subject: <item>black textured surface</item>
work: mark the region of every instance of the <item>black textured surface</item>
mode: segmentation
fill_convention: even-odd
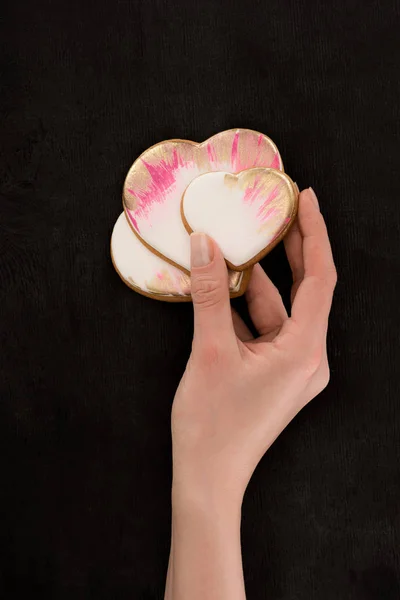
[[[400,320],[399,97],[399,0],[298,1],[132,0],[90,0],[81,3],[64,0],[4,0],[1,27],[1,243],[0,247],[1,321],[1,398],[0,407],[1,492],[0,598],[87,599],[161,599],[168,553],[171,469],[169,417],[172,398],[189,353],[192,328],[191,306],[160,304],[137,295],[124,286],[112,268],[108,252],[111,229],[121,209],[121,188],[126,171],[137,155],[152,144],[172,136],[200,140],[226,128],[241,126],[263,131],[277,142],[289,174],[303,187],[313,184],[329,226],[339,274],[329,340],[332,380],[328,390],[304,410],[279,439],[257,469],[244,501],[243,554],[249,600],[394,600],[400,598],[399,343]],[[281,247],[263,263],[286,295],[291,281]]]

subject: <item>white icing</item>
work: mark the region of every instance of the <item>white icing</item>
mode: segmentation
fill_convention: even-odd
[[[239,267],[250,261],[267,247],[282,229],[293,211],[293,189],[287,177],[279,172],[252,168],[252,176],[248,170],[246,184],[241,186],[242,175],[235,177],[228,173],[222,172],[209,173],[199,176],[188,187],[183,198],[183,211],[190,228],[195,231],[206,233],[218,243],[225,257],[233,267]],[[252,201],[245,200],[246,189],[254,185],[257,177],[262,179],[261,192],[254,197]],[[275,188],[280,190],[274,195]],[[259,175],[263,170],[266,174]]]
[[[166,275],[176,282],[174,294],[179,295],[187,295],[187,291],[186,287],[190,285],[189,278],[181,271],[168,263],[145,247],[131,229],[127,221],[125,214],[121,213],[116,222],[113,231],[111,239],[111,251],[114,263],[121,276],[127,283],[135,286],[148,293],[154,293],[154,289],[149,289],[149,282],[157,282],[158,274],[162,273]],[[161,291],[159,293],[166,293]]]
[[[134,286],[147,293],[163,295],[165,297],[190,295],[190,277],[149,250],[134,233],[128,223],[125,213],[121,213],[114,226],[111,239],[111,252],[114,265],[122,278],[127,285]],[[242,280],[242,274],[239,278],[231,271],[231,279],[234,283],[230,288],[232,292],[239,291]]]

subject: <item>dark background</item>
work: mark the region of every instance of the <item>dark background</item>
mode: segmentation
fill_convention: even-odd
[[[63,0],[6,0],[1,27],[1,239],[0,243],[1,325],[0,474],[1,498],[0,597],[58,599],[162,599],[169,546],[171,465],[170,407],[190,349],[192,329],[191,305],[160,304],[130,292],[114,271],[109,256],[109,236],[121,208],[121,186],[131,162],[147,147],[166,138],[179,137],[200,141],[225,128],[248,127],[270,134],[280,149],[288,172],[301,187],[314,186],[328,224],[339,274],[329,339],[332,380],[328,389],[296,418],[261,462],[249,487],[243,507],[243,558],[249,600],[394,600],[400,598],[400,475],[399,456],[400,348],[399,47],[399,1],[243,0],[92,0],[80,3]],[[287,298],[291,279],[281,246],[262,263]]]

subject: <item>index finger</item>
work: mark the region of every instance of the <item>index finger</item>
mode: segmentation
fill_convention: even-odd
[[[299,199],[299,210],[298,215],[299,225],[303,241],[302,248],[304,268],[304,277],[298,289],[292,308],[292,318],[301,329],[312,329],[318,333],[325,333],[337,278],[336,271],[326,226],[320,211],[317,198],[314,191],[310,188],[301,192]]]

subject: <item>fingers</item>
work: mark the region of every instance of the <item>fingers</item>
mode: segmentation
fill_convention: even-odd
[[[254,325],[261,336],[263,336],[281,327],[283,322],[288,317],[279,292],[259,264],[255,264],[246,294],[249,312]]]
[[[235,332],[240,341],[244,342],[249,341],[254,339],[254,337],[250,330],[239,315],[235,309],[232,309],[232,319]]]
[[[219,248],[209,237],[202,233],[194,233],[190,236],[191,244],[191,291],[194,309],[194,343],[216,346],[217,344],[227,347],[233,342],[235,348],[237,345],[232,320],[229,294],[228,277],[226,264]]]
[[[291,293],[291,302],[293,302],[299,286],[304,276],[303,248],[303,241],[299,226],[298,219],[296,219],[289,232],[284,239],[284,243],[287,256],[292,272],[293,282]]]
[[[300,231],[303,239],[302,255],[304,268],[304,277],[299,286],[292,308],[292,319],[303,329],[310,329],[322,336],[326,331],[328,318],[337,277],[327,230],[324,220],[320,212],[318,202],[314,191],[310,188],[300,193],[298,219]],[[299,268],[299,261],[296,261],[296,267]]]

